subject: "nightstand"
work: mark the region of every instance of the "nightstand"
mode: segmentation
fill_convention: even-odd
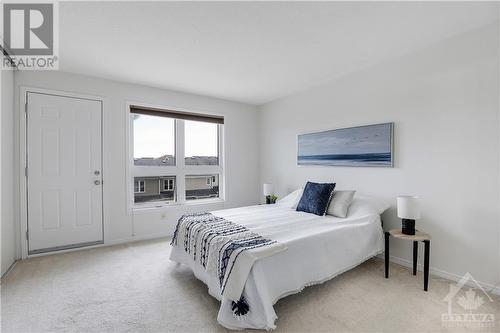
[[[430,244],[431,236],[423,232],[415,231],[415,235],[411,235],[403,234],[400,229],[393,229],[385,233],[385,278],[389,278],[389,240],[390,236],[399,239],[411,241],[413,242],[413,275],[416,275],[417,270],[418,248],[418,241],[423,241],[425,249],[424,254],[424,290],[427,291],[428,289],[429,271],[430,249]]]

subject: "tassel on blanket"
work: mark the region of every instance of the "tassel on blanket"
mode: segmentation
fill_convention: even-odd
[[[234,314],[234,315],[238,316],[242,316],[248,313],[249,309],[249,306],[244,297],[245,296],[241,296],[240,300],[236,301],[238,302],[232,301],[232,305],[231,307]]]

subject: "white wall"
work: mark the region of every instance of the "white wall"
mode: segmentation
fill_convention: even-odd
[[[1,250],[1,274],[3,275],[13,263],[15,259],[16,242],[15,231],[16,220],[15,207],[15,195],[16,191],[14,179],[14,80],[14,72],[10,70],[0,70],[1,80],[0,86],[1,86],[1,155]],[[2,53],[2,62],[4,57]]]
[[[103,126],[103,176],[105,236],[105,242],[110,244],[127,240],[165,236],[171,234],[180,215],[194,210],[212,210],[254,204],[258,202],[259,155],[258,150],[258,127],[259,113],[256,107],[212,98],[117,82],[79,75],[57,72],[48,72],[20,71],[16,76],[16,94],[19,94],[20,86],[36,87],[104,97]],[[225,158],[226,202],[223,203],[144,210],[131,215],[127,207],[126,193],[128,181],[126,177],[126,166],[128,159],[126,153],[128,142],[125,125],[127,113],[126,102],[136,102],[154,105],[162,105],[200,112],[222,114],[225,118]],[[15,101],[19,105],[19,97]]]
[[[261,154],[261,181],[274,183],[280,196],[304,184],[307,180],[320,181],[336,181],[338,189],[353,189],[382,196],[394,204],[384,216],[386,229],[401,227],[394,208],[395,197],[400,194],[420,195],[423,199],[423,219],[417,222],[417,227],[432,234],[431,253],[431,267],[435,272],[450,277],[462,276],[467,270],[478,280],[493,285],[499,281],[499,122],[498,79],[499,73],[498,26],[490,26],[455,37],[428,48],[381,65],[351,74],[335,81],[263,106],[261,114],[262,147]],[[296,134],[374,123],[395,122],[395,168],[303,167],[296,167]],[[411,244],[394,240],[390,250],[395,259],[411,260]]]

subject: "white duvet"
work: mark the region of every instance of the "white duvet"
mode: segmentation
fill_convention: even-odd
[[[210,294],[222,301],[217,320],[220,324],[230,329],[254,328],[259,329],[274,329],[277,317],[273,307],[274,303],[282,297],[301,291],[304,287],[326,281],[339,274],[356,266],[381,252],[383,248],[383,234],[380,217],[383,210],[363,200],[355,199],[349,209],[348,218],[338,218],[331,216],[320,216],[296,211],[284,204],[252,206],[211,212],[235,223],[243,225],[265,237],[284,243],[288,247],[285,251],[258,261],[254,264],[246,282],[243,293],[251,310],[244,316],[236,316],[231,309],[231,301],[221,298],[217,281],[210,277],[201,265],[195,262],[179,247],[173,246],[170,259],[189,266],[193,271],[197,278],[207,284]]]

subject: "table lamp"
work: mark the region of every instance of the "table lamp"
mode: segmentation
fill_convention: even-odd
[[[419,204],[420,198],[413,196],[397,196],[397,213],[398,217],[402,219],[402,233],[409,235],[415,235],[415,220],[421,218],[420,206]]]

